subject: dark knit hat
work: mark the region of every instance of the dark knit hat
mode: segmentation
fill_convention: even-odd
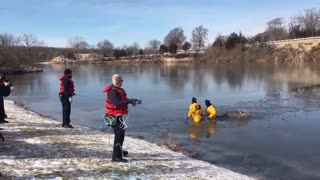
[[[206,106],[210,106],[211,105],[210,100],[205,100],[205,102]]]
[[[194,97],[192,97],[192,103],[196,103],[197,101],[198,100]]]
[[[72,73],[73,72],[69,69],[67,67],[64,71],[64,75],[67,75]]]

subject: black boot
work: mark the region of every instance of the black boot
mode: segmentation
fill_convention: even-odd
[[[66,125],[62,124],[62,127],[65,128],[75,128],[71,125]]]
[[[9,123],[9,122],[3,119],[4,120],[0,120],[0,124],[5,123]]]
[[[111,162],[121,162],[126,163],[129,161],[127,159],[121,158],[115,158],[111,160],[113,161]]]

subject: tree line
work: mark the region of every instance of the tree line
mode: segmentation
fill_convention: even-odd
[[[269,41],[316,36],[320,36],[320,9],[312,9],[307,9],[298,15],[291,17],[288,23],[281,17],[277,17],[267,22],[265,31],[254,36],[250,37],[246,37],[240,32],[233,32],[228,35],[218,35],[214,40],[212,44],[208,44],[208,29],[201,25],[192,30],[190,41],[186,41],[187,37],[185,36],[184,31],[181,27],[176,27],[169,31],[162,41],[155,39],[148,42],[146,47],[142,47],[136,42],[130,45],[124,45],[121,47],[115,47],[113,43],[106,39],[99,42],[95,45],[91,45],[83,38],[79,36],[73,37],[67,40],[67,48],[59,48],[45,47],[45,43],[32,34],[25,34],[18,36],[8,33],[4,33],[0,34],[0,66],[22,64],[30,64],[38,61],[49,60],[61,54],[69,58],[74,58],[74,53],[98,53],[106,57],[119,57],[137,55],[167,53],[165,52],[176,53],[179,51],[186,51],[191,50],[195,52],[206,50],[209,48],[222,48],[229,50],[239,46],[244,47],[245,44],[252,44],[261,43]]]

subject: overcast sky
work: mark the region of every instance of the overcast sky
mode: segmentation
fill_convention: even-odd
[[[241,32],[246,35],[252,35],[264,31],[266,22],[276,17],[283,17],[288,21],[291,16],[295,16],[307,9],[320,7],[320,0],[206,0],[49,0],[0,0],[0,33],[6,32],[18,35],[24,33],[32,33],[45,42],[46,46],[65,47],[68,39],[74,36],[82,36],[90,45],[95,45],[100,41],[106,39],[110,41],[116,46],[129,45],[137,41],[142,47],[146,45],[149,40],[156,39],[162,41],[167,33],[172,29],[176,27],[182,27],[189,41],[193,29],[201,24],[209,30],[209,39],[211,43],[218,34],[226,35],[232,32]]]

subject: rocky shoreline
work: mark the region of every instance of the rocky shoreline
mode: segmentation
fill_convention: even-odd
[[[0,144],[0,170],[4,179],[14,179],[18,178],[27,179],[52,179],[56,178],[91,179],[195,179],[253,179],[253,178],[198,160],[188,157],[179,152],[174,152],[168,149],[146,141],[129,137],[126,137],[124,147],[129,153],[128,159],[130,163],[111,163],[111,158],[113,138],[112,134],[103,132],[86,127],[80,126],[75,126],[75,129],[69,129],[61,128],[60,122],[55,121],[51,119],[26,110],[16,105],[11,101],[5,101],[6,112],[9,118],[10,123],[0,125],[2,134],[4,135],[6,141]]]
[[[13,74],[28,73],[40,72],[44,71],[40,68],[35,67],[27,65],[18,65],[20,66],[12,67],[1,67],[0,70],[1,73],[9,74]]]
[[[49,62],[54,63],[60,64],[63,63],[111,63],[109,62],[116,63],[162,63],[183,62],[192,62],[196,60],[196,57],[200,56],[199,55],[199,53],[188,53],[172,54],[168,53],[162,54],[138,55],[135,55],[123,57],[102,57],[101,55],[92,53],[93,54],[83,54],[77,53],[74,55],[76,59],[71,59],[61,55],[54,58]]]

